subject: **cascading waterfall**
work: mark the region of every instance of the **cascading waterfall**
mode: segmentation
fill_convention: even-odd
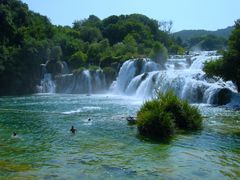
[[[66,62],[62,61],[60,65],[61,69],[61,74],[58,75],[53,78],[51,73],[47,72],[47,65],[48,61],[46,64],[41,64],[43,78],[41,81],[39,86],[37,86],[37,92],[42,93],[68,93],[79,94],[83,93],[87,94],[96,93],[101,93],[107,90],[106,78],[102,70],[101,69],[93,70],[84,70],[81,72],[77,74],[69,74],[69,69]]]
[[[37,86],[37,91],[40,93],[55,93],[56,86],[53,80],[52,79],[52,75],[50,73],[46,73],[45,72],[44,77],[41,81],[41,85],[39,86]]]
[[[95,71],[84,70],[81,72],[77,74],[70,74],[60,75],[56,77],[56,92],[59,93],[78,94],[82,94],[101,93],[107,90],[105,76],[102,70],[99,69]]]
[[[120,93],[124,93],[128,86],[130,84],[134,77],[135,77],[144,73],[150,72],[152,71],[159,70],[159,65],[149,59],[145,58],[146,59],[135,59],[126,61],[121,68],[118,75],[116,82],[113,86],[116,86],[111,88],[114,89],[115,92]],[[133,82],[131,86],[135,86]],[[131,92],[130,88],[129,90],[128,89],[129,93]],[[139,76],[139,80],[143,80],[140,78]],[[136,84],[135,85],[136,87]]]
[[[52,74],[47,72],[46,68],[46,64],[41,64],[42,74],[43,74],[43,78],[40,83],[40,85],[37,85],[37,92],[40,93],[55,93],[56,89],[56,87],[55,83],[52,79]]]
[[[46,64],[41,64],[42,73],[43,77],[40,83],[41,84],[37,86],[37,92],[40,93],[55,93],[56,91],[56,83],[52,76],[52,73],[48,72],[47,69],[47,64],[50,62],[46,62]],[[61,74],[63,74],[64,75],[69,73],[69,69],[67,63],[64,61],[62,61],[60,65],[61,70]]]
[[[146,99],[150,98],[155,94],[156,90],[163,92],[165,92],[169,89],[173,89],[178,96],[183,99],[186,99],[192,103],[224,104],[224,102],[220,102],[219,98],[220,94],[225,97],[227,96],[231,99],[231,93],[236,91],[236,89],[232,82],[225,82],[219,78],[208,78],[202,69],[204,65],[204,63],[210,61],[218,59],[220,57],[213,51],[209,52],[202,52],[198,54],[185,56],[175,56],[170,58],[165,65],[165,70],[159,70],[159,66],[153,62],[148,59],[136,60],[129,60],[124,63],[121,68],[116,81],[112,84],[114,84],[113,91],[119,93],[129,95],[134,95],[134,96]]]
[[[84,81],[83,86],[87,88],[87,93],[90,93],[88,94],[92,93],[92,90],[91,77],[89,70],[84,70],[83,73],[84,78],[82,79],[84,80],[83,83]]]
[[[67,64],[64,60],[62,63],[62,74],[69,74],[69,69]]]
[[[138,97],[139,98],[148,99],[153,97],[156,93],[156,91],[165,92],[169,89],[173,89],[180,98],[185,99],[192,103],[204,103],[222,105],[231,102],[232,106],[239,105],[239,94],[236,94],[236,88],[232,82],[225,82],[220,78],[208,78],[203,70],[202,71],[205,62],[216,60],[222,56],[217,55],[215,51],[210,52],[202,52],[195,54],[180,56],[178,55],[170,57],[165,65],[165,67],[161,66],[147,58],[137,59],[132,59],[125,62],[120,69],[117,79],[112,84],[110,88],[113,93]],[[62,73],[53,79],[51,74],[47,72],[46,64],[42,64],[42,72],[44,75],[40,85],[38,87],[38,92],[45,93],[66,93],[81,94],[102,93],[107,92],[108,88],[106,81],[105,75],[101,69],[95,70],[84,70],[76,74],[70,74],[66,63],[62,62]]]

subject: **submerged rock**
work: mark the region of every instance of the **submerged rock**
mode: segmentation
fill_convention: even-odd
[[[125,119],[127,120],[129,125],[135,125],[137,120],[136,119],[135,117],[129,116]]]

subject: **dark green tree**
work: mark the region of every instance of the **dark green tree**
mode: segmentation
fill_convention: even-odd
[[[167,50],[164,45],[158,42],[156,42],[153,47],[151,52],[149,56],[155,61],[160,64],[164,64],[166,62],[168,54]]]
[[[208,75],[213,76],[219,76],[223,78],[225,80],[231,80],[237,87],[238,92],[240,92],[240,20],[235,21],[235,28],[232,33],[229,40],[228,45],[228,50],[223,53],[223,58],[220,59],[216,61],[210,62],[205,64],[204,70]]]

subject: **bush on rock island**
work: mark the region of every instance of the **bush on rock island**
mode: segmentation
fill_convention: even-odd
[[[189,131],[193,131],[201,129],[202,125],[202,117],[199,111],[196,107],[191,106],[187,101],[181,100],[175,95],[173,91],[169,90],[165,94],[159,93],[155,99],[145,102],[140,109],[137,114],[137,125],[139,134],[152,139],[157,140],[166,140],[171,138],[178,130]]]

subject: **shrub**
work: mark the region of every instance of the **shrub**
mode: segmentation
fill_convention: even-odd
[[[174,135],[177,129],[186,130],[197,130],[201,128],[202,121],[202,117],[197,108],[193,107],[186,101],[181,100],[175,95],[173,91],[169,91],[164,94],[159,93],[156,98],[143,104],[143,105],[140,109],[137,114],[137,122],[138,130],[141,135],[149,137],[154,139],[163,140],[169,138]]]
[[[100,69],[98,66],[97,66],[92,65],[88,67],[88,70],[91,72],[95,72]]]
[[[73,70],[73,74],[75,75],[79,75],[80,74],[85,70],[87,69],[83,67],[80,67],[80,68]]]
[[[149,55],[151,59],[153,59],[156,63],[160,64],[164,64],[167,60],[168,55],[168,51],[164,45],[162,43],[158,42],[156,43],[155,43]]]

